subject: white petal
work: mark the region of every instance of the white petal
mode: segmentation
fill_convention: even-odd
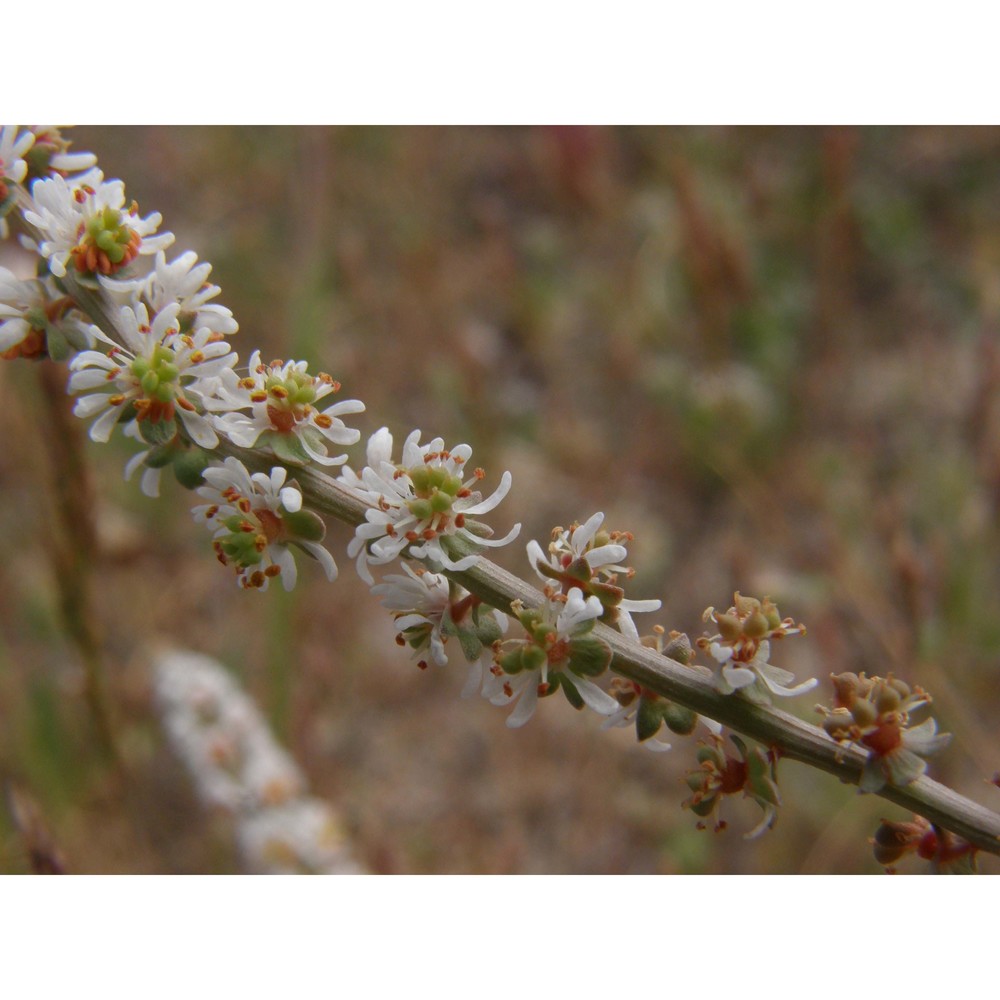
[[[607,565],[620,564],[627,556],[627,550],[624,546],[616,544],[608,544],[593,549],[583,554],[592,570]],[[574,547],[576,539],[574,535]]]
[[[596,684],[584,678],[573,675],[572,681],[587,706],[600,714],[605,716],[617,713],[620,707],[619,703]]]
[[[721,672],[725,680],[735,691],[754,683],[756,679],[756,675],[753,671],[743,667],[734,667],[728,664],[723,666]]]
[[[538,703],[538,690],[537,679],[533,670],[531,677],[523,690],[515,708],[506,721],[506,727],[511,728],[519,728],[528,722],[534,713]]]
[[[212,427],[211,423],[203,415],[178,407],[177,411],[186,430],[194,442],[202,448],[213,449],[219,444],[218,437]]]
[[[116,407],[111,407],[98,417],[91,426],[89,433],[90,438],[96,442],[105,443],[109,440],[120,415],[120,410]]]
[[[279,496],[282,504],[287,512],[294,513],[300,510],[302,506],[302,496],[298,489],[288,486],[280,489]]]
[[[467,508],[463,508],[463,513],[477,515],[486,513],[493,509],[502,501],[509,491],[511,486],[512,480],[510,471],[504,471],[500,484],[495,491],[490,497],[483,501]]]

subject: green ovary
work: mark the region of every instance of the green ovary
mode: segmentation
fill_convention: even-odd
[[[304,406],[312,403],[316,400],[315,380],[312,376],[298,372],[292,372],[287,379],[275,377],[270,377],[266,380],[265,387],[269,395],[273,398],[273,390],[280,389],[279,396],[284,396],[289,406]]]
[[[141,357],[135,359],[130,366],[131,372],[138,380],[146,397],[164,403],[172,402],[178,393],[176,383],[180,373],[179,369],[173,360],[173,353],[159,345],[154,351],[151,358]]]
[[[429,467],[425,465],[416,467],[408,471],[414,490],[415,498],[407,502],[408,509],[417,517],[423,520],[438,514],[444,514],[451,511],[454,501],[462,487],[462,481],[442,467]]]
[[[87,236],[98,248],[104,252],[112,263],[118,264],[123,260],[126,248],[131,240],[132,234],[130,228],[123,223],[122,213],[118,210],[108,207],[87,222]]]

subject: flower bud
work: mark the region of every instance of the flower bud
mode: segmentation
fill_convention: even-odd
[[[754,612],[743,621],[742,630],[743,634],[750,638],[757,639],[761,638],[767,634],[769,630],[768,620],[764,614],[759,610]]]
[[[858,695],[859,683],[858,675],[848,672],[830,676],[835,692],[835,705],[849,709]]]
[[[857,699],[849,710],[857,725],[863,728],[874,724],[878,716],[878,711],[874,705],[869,701],[862,699]]]
[[[909,698],[912,692],[911,687],[903,680],[895,678],[890,675],[887,679],[887,684],[899,694],[904,701]]]
[[[781,624],[781,618],[777,607],[769,598],[765,598],[761,606],[761,611],[766,617],[768,623],[769,629],[777,629]]]
[[[672,702],[667,704],[662,713],[664,722],[671,731],[679,735],[689,735],[696,727],[698,718],[697,714],[684,706]]]
[[[685,633],[671,632],[670,640],[664,647],[662,651],[663,655],[685,665],[690,664],[694,654],[689,637]]]
[[[741,624],[738,617],[727,613],[716,615],[716,623],[722,638],[728,641],[734,641],[740,637],[741,633]]]
[[[898,711],[902,703],[900,692],[893,687],[883,684],[880,687],[876,696],[875,705],[879,714],[895,712]]]

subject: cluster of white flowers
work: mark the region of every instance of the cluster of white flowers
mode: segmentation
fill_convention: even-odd
[[[581,525],[575,524],[568,529],[555,527],[547,554],[537,541],[532,540],[527,547],[528,559],[538,576],[547,582],[557,581],[564,593],[573,587],[582,587],[601,601],[603,619],[617,625],[622,633],[639,642],[639,635],[630,614],[660,610],[661,600],[633,600],[624,598],[624,591],[617,585],[620,574],[630,579],[635,572],[622,564],[627,557],[626,543],[632,540],[631,533],[600,530],[605,514],[597,512]]]
[[[331,556],[317,544],[324,530],[302,510],[301,493],[286,486],[276,491],[262,484],[286,473],[277,465],[269,477],[253,477],[234,458],[221,465],[212,453],[223,438],[237,447],[267,449],[282,463],[341,465],[348,456],[328,454],[328,446],[355,444],[361,432],[346,426],[340,416],[363,412],[363,402],[351,400],[321,407],[317,404],[341,388],[328,374],[310,375],[305,361],[262,363],[258,351],[242,371],[228,340],[239,328],[229,309],[213,301],[221,289],[208,281],[212,268],[189,251],[170,261],[164,252],[175,240],[171,233],[158,233],[161,215],[140,216],[136,203],[128,203],[122,181],[105,179],[91,154],[71,153],[57,128],[4,126],[0,134],[0,215],[20,214],[21,242],[44,261],[41,277],[25,281],[0,268],[0,358],[68,358],[70,366],[69,392],[77,396],[75,415],[90,421],[90,438],[107,443],[117,429],[145,446],[126,463],[127,478],[141,468],[143,492],[158,496],[162,469],[170,466],[184,486],[204,485],[202,494],[218,509],[196,508],[196,519],[211,522],[220,559],[236,564],[239,584],[264,589],[269,577],[280,573],[286,588],[295,583],[295,565],[289,544],[315,557],[331,580],[337,572]],[[58,282],[69,275],[102,298],[110,328],[101,329],[84,316]],[[229,545],[225,536],[248,532],[250,545]],[[226,527],[242,504],[240,528]]]
[[[612,659],[608,645],[588,635],[605,610],[598,598],[592,595],[585,599],[580,588],[572,588],[566,596],[551,593],[542,607],[526,609],[515,604],[514,611],[525,630],[525,637],[509,640],[497,647],[494,668],[485,675],[482,693],[492,704],[503,706],[518,702],[507,720],[508,727],[517,728],[525,724],[534,714],[539,699],[562,687],[567,698],[577,708],[587,706],[605,716],[615,713],[620,707],[616,701],[588,678],[603,673]]]
[[[287,471],[282,467],[273,467],[269,476],[263,473],[251,474],[238,459],[229,456],[222,465],[207,468],[204,472],[205,483],[196,492],[210,503],[195,507],[193,513],[196,521],[204,524],[213,530],[213,545],[221,563],[235,567],[241,587],[265,590],[271,577],[280,576],[286,590],[293,589],[297,576],[296,563],[289,546],[296,546],[318,561],[330,581],[336,578],[337,567],[331,554],[318,543],[325,532],[325,527],[318,517],[303,509],[302,493],[294,484],[286,483]]]
[[[328,456],[326,442],[339,446],[354,444],[360,439],[360,431],[345,426],[340,416],[364,412],[364,404],[357,400],[345,400],[319,411],[315,403],[340,389],[340,385],[325,373],[309,375],[305,361],[261,363],[259,350],[251,356],[246,378],[239,378],[233,370],[225,371],[215,388],[215,396],[205,403],[212,411],[224,411],[215,424],[234,444],[244,448],[267,446],[280,458],[298,464],[313,461],[325,466],[342,465],[347,459],[346,455]]]
[[[335,452],[358,441],[361,433],[342,419],[366,409],[360,400],[329,401],[341,385],[326,373],[310,374],[306,361],[263,361],[257,350],[243,369],[228,340],[239,328],[229,309],[213,301],[221,290],[209,281],[211,267],[190,251],[168,261],[173,234],[159,231],[160,214],[142,216],[120,180],[106,179],[91,154],[72,154],[58,129],[5,127],[0,134],[0,202],[5,216],[16,209],[22,221],[21,243],[44,260],[43,276],[27,282],[0,270],[0,353],[4,358],[58,356],[70,360],[69,391],[78,397],[74,413],[91,422],[90,438],[106,443],[118,429],[144,446],[125,464],[127,478],[142,469],[142,491],[158,496],[162,469],[170,467],[185,486],[196,487],[209,503],[195,508],[194,517],[213,528],[215,549],[223,563],[235,565],[239,584],[261,590],[277,574],[288,588],[296,579],[292,547],[316,557],[331,580],[337,572],[331,555],[318,545],[324,530],[302,508],[302,492],[284,483],[285,466],[343,466],[349,456]],[[485,500],[474,487],[485,473],[467,470],[471,450],[466,444],[447,451],[441,438],[421,446],[419,430],[408,435],[399,466],[392,461],[392,435],[383,427],[368,443],[368,464],[359,474],[344,468],[339,480],[372,506],[347,550],[363,580],[374,586],[369,565],[385,565],[402,556],[425,561],[431,571],[469,569],[484,546],[504,545],[518,535],[519,525],[501,540],[474,518],[493,509],[511,488],[507,472],[495,493]],[[108,329],[87,321],[56,282],[71,277],[102,299]],[[270,475],[253,475],[234,457],[222,463],[212,454],[222,439],[237,448],[268,451],[278,460]],[[429,647],[435,660],[443,655],[443,639],[436,636]]]
[[[705,610],[703,620],[711,623],[719,630],[713,635],[706,635],[698,640],[699,647],[709,652],[713,662],[712,682],[720,693],[728,695],[738,691],[751,700],[768,704],[772,695],[783,697],[795,696],[813,689],[819,682],[814,677],[794,686],[795,674],[769,663],[772,641],[803,633],[805,629],[790,619],[782,619],[775,604],[766,598],[762,601],[737,593],[732,607],[725,612],[718,612],[713,606]]]
[[[519,535],[520,523],[499,539],[479,518],[497,508],[512,486],[509,471],[489,497],[478,490],[487,473],[472,466],[469,444],[447,448],[440,437],[422,445],[420,429],[407,435],[397,462],[392,434],[384,426],[367,441],[366,464],[356,472],[340,449],[358,443],[361,434],[342,419],[366,410],[361,400],[330,401],[341,385],[327,373],[310,373],[306,361],[263,361],[258,350],[242,368],[228,340],[239,328],[230,310],[214,301],[221,290],[209,281],[212,267],[189,252],[167,259],[174,235],[159,232],[160,214],[142,216],[120,180],[106,180],[90,154],[71,154],[58,129],[6,127],[0,131],[0,219],[19,213],[22,244],[42,257],[41,276],[27,282],[0,268],[0,358],[68,358],[77,416],[91,421],[90,438],[106,443],[118,429],[142,446],[125,465],[127,478],[142,469],[142,492],[157,496],[164,467],[207,502],[194,507],[194,519],[211,530],[216,553],[244,588],[264,590],[276,576],[288,590],[297,582],[296,550],[316,560],[330,581],[337,576],[337,564],[322,544],[325,526],[286,467],[341,467],[336,482],[368,505],[346,550],[358,573],[394,618],[397,642],[411,648],[420,666],[448,663],[447,644],[454,639],[469,667],[463,695],[480,694],[495,705],[515,705],[506,723],[514,728],[528,722],[540,699],[560,689],[575,708],[589,707],[605,717],[605,726],[635,725],[640,743],[666,750],[656,736],[663,724],[676,733],[691,732],[698,716],[639,687],[612,689],[613,697],[594,682],[611,664],[611,647],[593,632],[597,622],[617,628],[627,639],[643,643],[631,615],[659,610],[661,601],[626,599],[622,583],[635,575],[625,564],[632,535],[603,528],[604,514],[553,531],[548,547],[529,541],[526,556],[546,591],[539,607],[511,606],[522,633],[504,640],[509,616],[486,606],[447,575],[473,569],[485,548],[507,545]],[[241,814],[240,839],[248,856],[263,856],[267,844],[284,843],[295,864],[323,867],[307,849],[325,822],[322,808],[290,791],[262,809],[270,789],[301,781],[294,767],[267,743],[227,679],[188,658],[185,665],[161,669],[160,691],[169,730],[207,799]],[[699,641],[714,662],[711,678],[718,691],[762,699],[807,691],[816,681],[791,686],[793,675],[769,664],[770,641],[801,631],[774,606],[738,596],[726,614],[706,613],[720,631]],[[100,298],[105,329],[91,323],[66,293],[77,284]],[[277,461],[268,472],[252,472],[234,456],[222,458],[220,446],[268,453]],[[399,561],[403,570],[376,581],[371,570]],[[652,645],[667,655],[660,633]]]
[[[489,527],[471,519],[494,509],[508,493],[511,483],[510,472],[505,472],[496,491],[486,499],[474,487],[486,474],[478,467],[465,479],[472,448],[463,443],[448,451],[441,437],[421,446],[419,430],[414,430],[404,442],[400,464],[392,462],[393,439],[387,428],[380,429],[368,443],[368,463],[358,475],[352,471],[340,478],[343,483],[356,489],[372,506],[366,513],[366,523],[359,525],[347,553],[355,559],[360,578],[373,585],[369,565],[386,565],[403,555],[431,562],[444,569],[459,571],[472,567],[479,559],[478,554],[461,555],[458,546],[464,543],[473,547],[506,545],[521,531],[517,523],[505,537],[493,540]]]
[[[155,690],[162,723],[172,749],[183,762],[204,805],[232,815],[236,838],[245,867],[251,872],[268,873],[310,872],[348,874],[362,871],[353,858],[335,812],[327,802],[308,796],[304,777],[290,755],[277,744],[252,700],[240,689],[222,665],[208,657],[186,651],[174,650],[160,654],[155,665]]]
[[[25,238],[23,242],[46,260],[52,273],[58,277],[65,276],[70,263],[80,275],[111,275],[126,267],[139,256],[152,254],[171,245],[175,239],[172,233],[155,234],[162,219],[158,212],[140,219],[135,201],[126,207],[124,183],[119,180],[106,181],[101,170],[96,167],[70,179],[59,174],[37,180],[31,190],[32,208],[24,212],[24,219],[37,230],[41,239]]]

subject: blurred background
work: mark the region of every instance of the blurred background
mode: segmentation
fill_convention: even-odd
[[[824,683],[781,707],[815,723],[830,671],[892,672],[931,691],[940,727],[956,735],[930,774],[998,810],[996,712],[1000,703],[1000,393],[1000,130],[951,128],[77,128],[70,137],[178,237],[171,255],[195,249],[242,327],[233,344],[245,361],[257,346],[266,358],[306,359],[344,384],[339,398],[362,398],[361,439],[386,424],[400,442],[411,429],[471,445],[490,491],[509,468],[515,487],[491,519],[499,533],[521,520],[523,542],[602,510],[608,527],[633,531],[631,597],[663,599],[663,612],[636,620],[700,635],[704,608],[731,604],[733,591],[771,597],[810,632],[781,645],[773,662]],[[462,664],[422,672],[392,641],[392,626],[343,553],[351,531],[332,523],[327,540],[342,570],[335,586],[305,565],[295,592],[242,593],[214,559],[184,490],[167,479],[158,502],[121,478],[131,443],[84,447],[88,469],[72,476],[51,425],[52,394],[37,364],[0,365],[0,774],[28,797],[71,872],[239,872],[229,819],[206,814],[165,741],[150,697],[149,646],[166,639],[221,659],[257,701],[317,795],[336,806],[360,863],[386,873],[878,873],[868,840],[881,818],[907,819],[906,812],[790,761],[778,769],[784,804],[775,830],[749,844],[740,835],[759,819],[752,802],[725,802],[726,832],[704,832],[681,806],[697,741],[676,737],[670,754],[648,754],[627,730],[600,732],[598,718],[549,698],[524,730],[507,730],[504,710],[461,698]],[[84,581],[123,766],[104,760],[87,705],[67,578]],[[0,871],[29,871],[29,857],[6,809],[0,809]],[[527,576],[521,542],[496,552],[496,562]],[[76,517],[95,526],[94,538],[68,542],[61,526]]]

